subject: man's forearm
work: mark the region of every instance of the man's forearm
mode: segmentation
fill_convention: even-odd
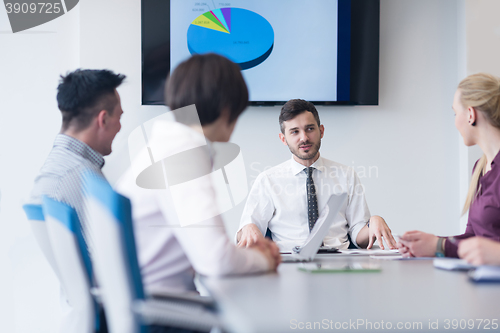
[[[367,226],[365,225],[359,232],[356,238],[356,242],[358,246],[362,248],[366,248],[368,246],[369,242],[369,230]]]
[[[236,236],[237,240],[237,244],[238,243],[242,240],[243,237],[244,241],[249,238],[254,239],[261,238],[259,237],[264,237],[261,232],[259,228],[253,223],[248,223],[238,231]]]

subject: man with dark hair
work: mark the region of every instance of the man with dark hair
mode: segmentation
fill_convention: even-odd
[[[348,199],[337,216],[333,217],[333,222],[328,234],[323,241],[324,246],[344,249],[349,248],[348,233],[354,246],[371,248],[376,238],[383,249],[382,237],[393,250],[396,243],[384,219],[378,216],[371,217],[364,196],[364,190],[353,168],[322,158],[319,152],[325,127],[320,123],[318,112],[312,103],[299,99],[292,99],[283,105],[279,118],[281,132],[279,136],[284,145],[288,146],[292,154],[292,159],[261,173],[255,181],[247,200],[236,237],[239,247],[245,247],[261,240],[269,228],[273,238],[283,251],[288,251],[299,242],[305,241],[332,194],[347,193]]]
[[[31,193],[30,203],[41,204],[41,196],[44,195],[65,203],[76,209],[78,215],[81,221],[85,239],[89,241],[84,217],[81,178],[82,173],[87,170],[102,175],[101,169],[104,164],[104,156],[111,154],[111,146],[114,138],[121,128],[120,119],[122,112],[119,94],[116,89],[125,79],[124,75],[114,73],[108,70],[85,70],[79,69],[61,77],[57,95],[58,106],[62,114],[62,126],[61,133],[57,135],[53,147],[35,180],[34,188]]]
[[[303,112],[308,111],[312,114],[317,124],[318,128],[321,127],[319,115],[313,103],[300,99],[292,99],[286,103],[282,108],[279,118],[279,123],[282,134],[285,134],[285,126],[284,122],[292,119],[299,114]]]
[[[279,250],[273,242],[266,240],[257,241],[250,249],[237,248],[229,239],[219,212],[214,181],[211,176],[216,170],[213,151],[214,142],[228,142],[237,120],[248,104],[248,91],[239,67],[228,59],[216,54],[195,55],[178,65],[168,79],[165,94],[166,103],[174,113],[176,122],[155,119],[151,134],[147,134],[148,145],[132,162],[132,166],[117,184],[117,190],[132,200],[134,229],[140,267],[146,289],[159,289],[177,292],[195,292],[194,272],[209,276],[245,274],[274,271],[280,262]],[[140,156],[151,156],[161,172],[150,177],[148,184],[156,184],[156,189],[142,188],[140,178],[134,172],[134,165],[143,165]],[[171,176],[169,158],[177,157],[175,167],[180,170],[179,179]],[[188,224],[183,218],[187,215],[191,219]],[[186,177],[195,174],[192,178]]]
[[[78,69],[62,77],[58,86],[57,100],[59,108],[62,114],[62,128],[60,133],[56,136],[53,147],[35,180],[29,201],[32,204],[41,204],[44,195],[67,204],[75,209],[81,222],[82,230],[87,246],[91,246],[91,241],[87,226],[83,204],[82,174],[87,171],[103,176],[101,170],[104,164],[104,156],[111,154],[111,146],[114,138],[121,128],[120,119],[123,112],[121,106],[120,97],[116,89],[125,79],[124,75],[114,73],[108,70],[84,70]],[[72,318],[74,311],[70,311],[72,305],[67,302],[64,290],[61,291],[61,301],[65,318],[60,328],[62,332],[73,329]],[[107,332],[104,315],[101,309],[100,318],[101,324],[98,332]]]

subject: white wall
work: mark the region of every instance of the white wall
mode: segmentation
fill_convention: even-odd
[[[459,146],[451,106],[454,90],[462,75],[458,73],[464,37],[459,31],[459,9],[463,2],[452,0],[381,0],[380,105],[367,107],[319,107],[320,116],[326,129],[321,150],[323,156],[354,167],[376,167],[379,173],[362,178],[372,213],[384,216],[394,231],[400,233],[410,229],[419,229],[438,234],[450,234],[459,232]],[[51,33],[0,34],[1,53],[0,58],[0,136],[2,140],[0,183],[0,263],[2,270],[0,277],[0,330],[11,332],[53,332],[58,317],[57,286],[46,264],[42,259],[31,236],[20,207],[22,200],[29,192],[33,179],[49,150],[60,123],[55,101],[55,91],[58,75],[78,67],[108,68],[128,75],[127,81],[119,90],[124,111],[123,126],[113,146],[114,153],[106,158],[105,173],[112,183],[116,181],[129,163],[126,143],[128,133],[142,122],[164,112],[162,107],[141,107],[140,102],[140,1],[86,0],[80,2],[77,10],[32,31],[55,31]],[[265,167],[276,165],[290,156],[288,150],[278,140],[278,107],[266,108],[250,108],[241,116],[232,140],[242,147],[250,182]],[[229,233],[234,233],[242,208],[241,204],[237,209],[225,215]],[[6,16],[0,8],[0,30],[7,30]]]
[[[35,242],[21,208],[33,185],[33,180],[51,148],[53,140],[60,127],[60,115],[55,98],[59,75],[78,67],[79,32],[79,12],[78,8],[54,21],[28,31],[15,34],[10,33],[10,28],[5,11],[1,5],[0,14],[0,146],[0,189],[1,193],[0,208],[0,332],[44,332],[51,333],[57,331],[59,312],[58,300],[59,284]]]
[[[497,17],[500,10],[500,2],[497,0],[465,0],[464,7],[464,19],[465,25],[464,30],[466,37],[465,68],[465,72],[464,76],[480,72],[485,72],[500,76],[500,63],[499,59],[500,51],[500,23]],[[476,161],[482,156],[482,152],[478,146],[465,148],[467,159],[461,163],[462,169],[467,170],[467,184]],[[466,221],[463,217],[461,224],[461,228],[465,230]],[[465,201],[465,192],[462,197]]]
[[[500,2],[496,0],[465,0],[466,17],[467,59],[467,70],[468,74],[480,72],[488,72],[495,75],[500,76],[500,63],[497,58],[500,53],[500,22],[497,15],[500,11]]]

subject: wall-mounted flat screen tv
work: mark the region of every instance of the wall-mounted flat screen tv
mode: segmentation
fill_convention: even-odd
[[[380,0],[234,0],[228,1],[210,0],[206,1],[192,0],[142,0],[142,105],[164,104],[164,87],[166,77],[178,64],[192,55],[213,52],[224,55],[239,65],[249,88],[251,105],[271,105],[282,104],[291,98],[302,98],[320,105],[378,105]]]

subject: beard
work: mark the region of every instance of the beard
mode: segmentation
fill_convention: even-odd
[[[291,153],[300,159],[305,160],[309,160],[315,158],[320,148],[321,144],[321,140],[320,139],[317,143],[305,142],[300,143],[297,147],[293,147],[289,145],[288,146],[289,148]],[[306,151],[301,152],[300,147],[304,145],[311,145],[310,150]]]

